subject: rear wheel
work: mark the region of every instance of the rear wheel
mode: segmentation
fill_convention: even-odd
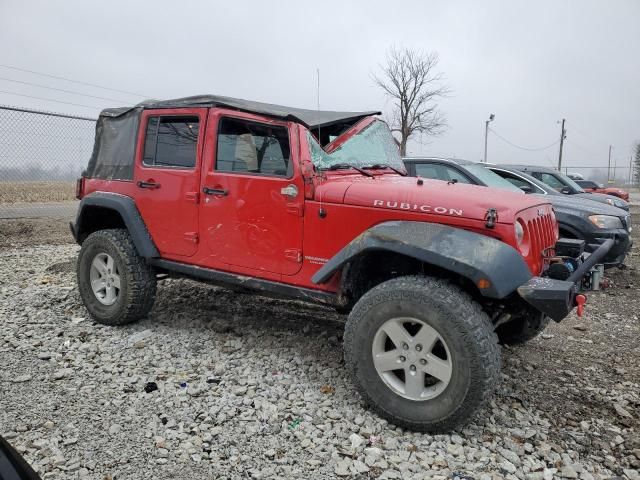
[[[156,279],[152,268],[138,254],[128,232],[122,229],[110,229],[95,232],[88,236],[83,243],[78,257],[77,270],[78,284],[81,297],[88,311],[95,320],[106,325],[121,325],[133,322],[147,315],[154,303],[156,288]]]
[[[466,422],[491,394],[499,378],[500,362],[500,350],[490,319],[468,295],[447,281],[423,276],[408,276],[387,281],[367,292],[356,304],[348,319],[345,332],[345,358],[356,386],[365,402],[376,412],[396,425],[414,430],[436,432],[447,431]]]

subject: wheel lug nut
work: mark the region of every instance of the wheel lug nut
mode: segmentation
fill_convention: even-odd
[[[414,372],[416,371],[416,367],[415,365],[411,365],[410,368],[411,371]]]
[[[400,362],[404,362],[406,361],[406,357],[402,356],[399,357]]]
[[[422,350],[422,346],[419,344],[417,344],[415,348],[417,350],[415,351],[420,351]]]
[[[427,360],[425,359],[420,359],[420,361],[421,365],[425,365],[427,364]]]
[[[404,350],[408,350],[409,348],[408,344],[404,343],[403,344],[403,348]]]

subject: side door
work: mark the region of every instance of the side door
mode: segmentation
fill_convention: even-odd
[[[134,173],[135,201],[154,242],[163,257],[174,258],[189,257],[195,254],[198,248],[198,227],[201,154],[204,144],[204,133],[207,117],[205,108],[183,109],[145,110],[141,116]]]
[[[296,161],[299,148],[297,138],[297,126],[291,123],[273,120],[256,115],[221,109],[211,109],[208,121],[206,157],[207,161],[201,182],[203,199],[201,206],[200,227],[203,248],[207,250],[205,263],[211,267],[275,279],[297,273],[302,265],[304,190],[299,166]]]

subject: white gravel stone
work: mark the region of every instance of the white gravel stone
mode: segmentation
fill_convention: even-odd
[[[114,328],[95,324],[81,304],[76,287],[74,259],[77,246],[66,245],[0,250],[0,389],[0,434],[12,442],[45,480],[124,478],[314,478],[355,477],[451,480],[454,471],[481,480],[561,478],[572,467],[581,480],[602,480],[636,468],[629,462],[640,459],[640,440],[613,405],[631,412],[640,400],[640,386],[630,380],[634,365],[624,364],[627,377],[616,377],[615,387],[591,380],[598,375],[613,375],[612,367],[599,371],[583,369],[601,360],[568,364],[565,348],[587,349],[578,339],[568,346],[566,334],[552,323],[548,339],[537,338],[531,344],[503,350],[505,376],[496,394],[472,423],[450,434],[421,434],[397,428],[362,407],[345,370],[341,345],[345,318],[323,307],[256,297],[183,280],[167,279],[159,284],[158,300],[149,317],[136,324]],[[584,398],[587,405],[608,405],[611,419],[597,409],[571,418],[563,408]],[[68,264],[68,268],[46,273],[50,280],[43,285],[28,271],[43,272],[42,258],[53,264]],[[541,391],[553,392],[553,408],[542,409]],[[596,326],[590,326],[588,335],[595,336]]]

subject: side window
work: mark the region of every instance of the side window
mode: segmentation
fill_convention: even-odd
[[[553,175],[548,173],[541,173],[541,178],[540,176],[541,181],[553,188],[559,191],[560,190],[565,186],[562,182]]]
[[[471,183],[468,177],[455,169],[441,164],[422,163],[424,164],[416,163],[415,164],[416,175],[421,177],[445,181],[456,180],[461,183]]]
[[[199,118],[194,116],[154,116],[148,118],[143,157],[143,164],[147,166],[159,167],[192,168],[196,165],[197,149],[197,142],[199,131]]]
[[[438,165],[434,164],[425,164],[415,163],[415,172],[416,176],[420,176],[426,178],[432,179],[443,180],[441,177],[441,172]]]
[[[255,173],[277,176],[289,176],[291,172],[290,151],[288,131],[286,127],[259,123],[232,118],[222,118],[218,130],[216,170],[224,172]]]
[[[456,180],[460,183],[470,184],[471,182],[469,178],[461,172],[451,167],[444,167],[445,170],[448,177],[448,180]]]
[[[527,181],[521,178],[506,172],[500,171],[496,171],[492,170],[492,171],[508,181],[518,188],[528,187],[531,189],[531,193],[545,193],[541,189],[534,184]]]

